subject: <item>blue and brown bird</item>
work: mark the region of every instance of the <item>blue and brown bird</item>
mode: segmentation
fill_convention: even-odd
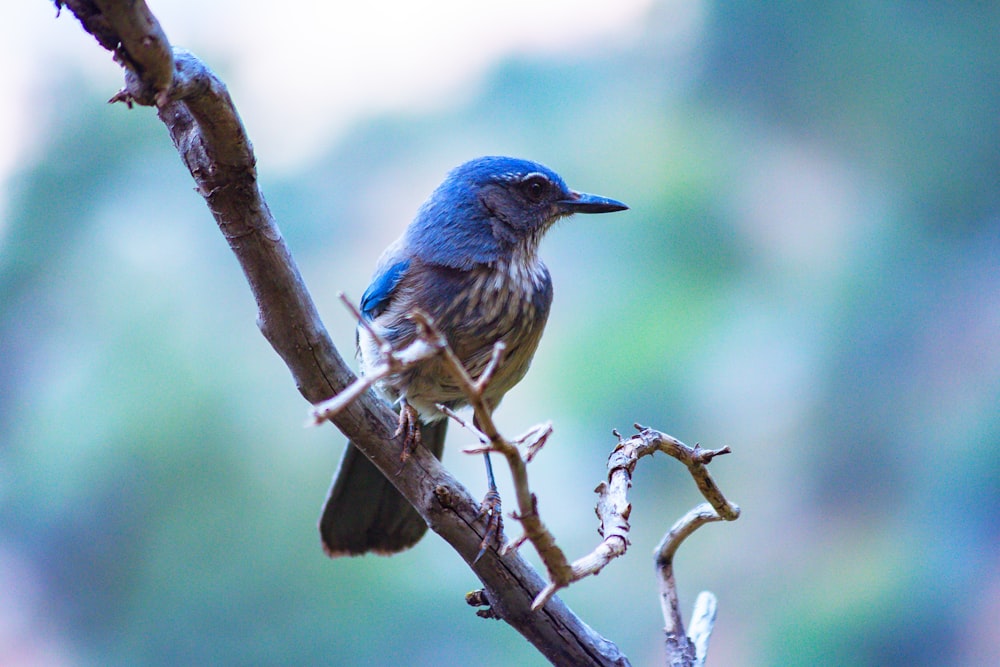
[[[358,349],[362,374],[380,364],[383,353],[368,327],[398,351],[413,342],[418,333],[412,314],[418,310],[428,314],[472,377],[478,377],[490,360],[495,343],[502,340],[506,349],[483,398],[494,410],[506,393],[525,376],[544,329],[553,296],[551,275],[538,256],[538,246],[545,232],[558,220],[575,213],[605,213],[628,209],[619,201],[569,190],[561,177],[544,166],[528,160],[493,156],[474,159],[452,170],[421,208],[402,236],[384,251],[360,304],[367,326],[358,327]],[[349,443],[334,479],[319,525],[325,551],[332,557],[367,553],[393,554],[414,545],[428,529],[424,520],[370,461]],[[419,416],[418,438],[438,459],[442,456],[447,420],[437,405],[460,409],[467,400],[439,358],[432,358],[405,372],[384,379],[375,386],[381,395],[400,408],[400,427]],[[491,514],[499,519],[499,502],[487,452],[486,456]]]

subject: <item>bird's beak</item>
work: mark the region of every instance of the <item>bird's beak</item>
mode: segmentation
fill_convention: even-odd
[[[564,214],[581,213],[594,214],[599,213],[606,213],[627,210],[628,206],[619,201],[604,197],[585,193],[571,192],[569,198],[561,200],[556,203]]]

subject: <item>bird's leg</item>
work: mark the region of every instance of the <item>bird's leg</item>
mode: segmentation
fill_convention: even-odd
[[[401,406],[398,421],[398,426],[393,437],[404,436],[400,459],[401,463],[405,463],[411,455],[422,442],[419,413],[404,399],[401,400]]]
[[[503,543],[503,526],[501,500],[496,484],[489,452],[484,452],[484,458],[487,476],[488,490],[480,506],[479,516],[485,518],[486,527],[480,550],[473,562],[477,562],[491,545],[498,546]]]

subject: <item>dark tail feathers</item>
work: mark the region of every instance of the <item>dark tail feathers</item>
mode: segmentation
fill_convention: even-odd
[[[352,444],[348,443],[328,495],[319,524],[324,549],[330,557],[362,554],[369,552],[386,555],[398,552],[413,546],[426,532],[427,524],[411,505],[367,458]],[[442,457],[447,421],[443,419],[432,423],[420,425],[423,443],[438,459]]]

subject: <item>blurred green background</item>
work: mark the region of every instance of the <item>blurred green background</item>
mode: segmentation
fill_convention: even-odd
[[[276,170],[259,153],[262,187],[338,345],[351,355],[354,323],[334,298],[339,289],[359,298],[378,256],[450,167],[476,155],[496,153],[535,158],[560,172],[571,186],[629,202],[630,213],[562,222],[542,244],[557,290],[550,324],[530,374],[506,399],[498,420],[511,436],[550,418],[556,433],[530,470],[544,517],[572,558],[597,544],[593,494],[614,436],[637,421],[709,447],[732,446],[711,468],[722,489],[745,511],[738,523],[706,526],[682,548],[676,568],[685,612],[703,588],[720,598],[709,665],[1000,665],[1000,47],[1000,4],[976,2],[690,3],[655,2],[627,38],[594,40],[574,50],[504,58],[464,97],[435,109],[370,115],[309,161]],[[505,624],[477,620],[462,598],[478,581],[433,534],[400,557],[328,561],[320,549],[314,523],[345,439],[332,428],[303,429],[307,406],[256,327],[254,304],[233,259],[153,112],[103,104],[111,94],[69,66],[28,103],[40,109],[37,144],[7,183],[0,249],[0,663],[6,665],[535,665],[544,661]],[[632,492],[633,545],[625,558],[561,595],[578,614],[640,665],[662,663],[660,615],[651,552],[664,530],[700,498],[680,465],[659,456],[640,465]],[[478,495],[483,492],[479,459],[460,454],[469,437],[453,428],[444,462]],[[187,43],[225,78],[239,63],[213,62],[210,31],[201,43]],[[76,26],[82,50],[99,48]]]

